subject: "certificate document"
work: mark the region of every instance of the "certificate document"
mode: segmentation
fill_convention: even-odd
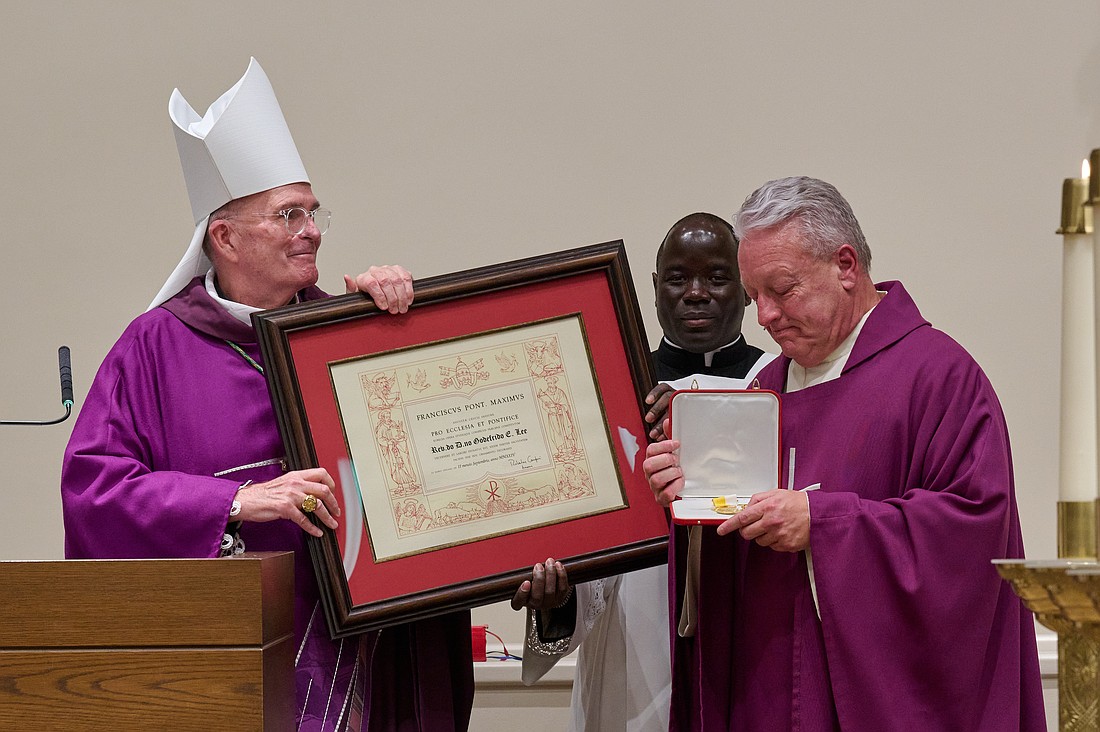
[[[533,323],[330,363],[329,370],[374,561],[378,562],[627,507],[590,355],[582,315],[577,313]]]

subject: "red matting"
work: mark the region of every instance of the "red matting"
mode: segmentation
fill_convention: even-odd
[[[604,410],[628,504],[627,508],[376,563],[365,540],[348,586],[354,606],[463,583],[529,567],[549,557],[564,559],[668,535],[667,518],[653,497],[641,469],[646,443],[646,434],[605,273],[587,272],[546,282],[418,306],[401,317],[378,316],[287,334],[319,465],[338,479],[338,460],[349,459],[328,368],[330,362],[563,316],[567,312],[581,313]],[[622,426],[637,438],[639,450],[632,469],[617,433]],[[342,552],[346,542],[342,522],[336,536]],[[571,304],[563,309],[562,298]]]

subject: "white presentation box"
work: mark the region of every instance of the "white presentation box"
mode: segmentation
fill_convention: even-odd
[[[781,479],[781,407],[779,394],[763,389],[738,390],[677,390],[672,395],[669,408],[672,438],[680,441],[679,453],[685,484],[678,498],[670,506],[673,522],[686,525],[717,525],[731,517],[715,510],[713,498],[723,495],[735,511],[746,506],[753,494],[779,488]]]

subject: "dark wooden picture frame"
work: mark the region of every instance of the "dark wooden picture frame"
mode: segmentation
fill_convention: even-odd
[[[290,470],[325,467],[339,483],[333,455],[348,453],[328,364],[371,354],[388,352],[578,313],[584,324],[590,361],[608,431],[608,449],[622,484],[625,508],[430,550],[392,561],[354,565],[355,588],[370,586],[369,593],[349,587],[339,534],[327,529],[324,538],[308,540],[330,633],[337,637],[508,599],[531,571],[532,564],[551,556],[562,561],[574,583],[664,563],[667,550],[667,512],[656,504],[640,469],[645,450],[644,397],[655,382],[646,338],[622,241],[615,241],[419,280],[415,284],[415,301],[408,314],[394,317],[378,310],[367,296],[352,294],[265,311],[253,316],[266,366],[268,382]]]

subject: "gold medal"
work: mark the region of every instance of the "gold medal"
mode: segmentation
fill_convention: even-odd
[[[738,503],[735,495],[729,496],[716,496],[712,498],[713,510],[719,514],[728,515],[733,515],[741,512],[745,505]]]

